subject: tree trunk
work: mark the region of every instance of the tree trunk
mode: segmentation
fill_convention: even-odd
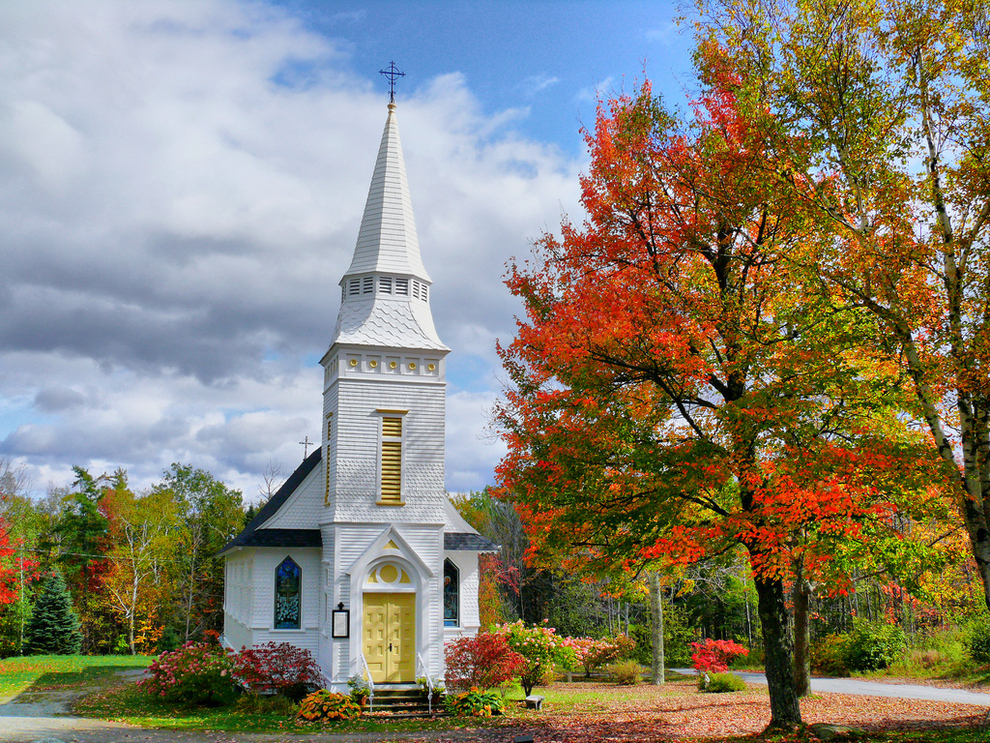
[[[792,660],[793,656],[793,644],[784,597],[784,588],[781,580],[756,577],[754,582],[758,596],[758,612],[761,621],[765,656],[765,671],[768,682],[771,712],[771,727],[784,727],[801,724],[801,712],[795,686]]]
[[[796,577],[793,588],[794,620],[794,668],[795,692],[800,697],[807,696],[810,692],[811,663],[810,658],[810,625],[809,608],[811,592],[811,586],[803,572],[803,565],[798,563],[796,573]]]
[[[665,684],[665,658],[662,598],[659,574],[654,572],[649,575],[649,589],[651,605],[652,655],[652,675],[655,686]]]

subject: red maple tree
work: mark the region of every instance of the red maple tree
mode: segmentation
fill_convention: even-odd
[[[742,545],[748,552],[759,600],[773,721],[781,725],[801,721],[793,675],[784,587],[795,560],[811,572],[828,570],[839,547],[890,521],[901,500],[916,500],[929,468],[896,418],[897,380],[882,366],[865,369],[853,350],[861,319],[823,296],[802,291],[801,254],[814,249],[817,228],[800,207],[779,194],[764,149],[774,122],[757,101],[740,97],[739,80],[712,64],[705,80],[708,86],[688,122],[668,113],[645,83],[634,97],[621,97],[600,106],[594,131],[586,134],[591,157],[590,172],[582,178],[582,201],[588,216],[580,227],[564,222],[561,239],[547,234],[537,244],[532,262],[512,264],[507,284],[527,308],[512,343],[499,349],[512,383],[497,417],[509,449],[497,474],[523,516],[535,550],[548,550],[609,569],[694,561]]]

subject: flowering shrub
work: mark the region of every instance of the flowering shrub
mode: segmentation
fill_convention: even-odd
[[[613,638],[605,638],[593,641],[582,659],[582,663],[585,667],[586,675],[590,676],[591,672],[596,669],[628,658],[636,647],[636,642],[623,633]]]
[[[584,666],[586,677],[590,677],[590,670],[584,662],[589,651],[593,648],[596,641],[590,638],[582,637],[565,637],[561,639],[561,645],[567,652],[563,665],[568,674],[568,681],[571,680],[571,673],[576,670],[578,666]]]
[[[453,688],[467,689],[473,687],[485,690],[501,685],[522,673],[527,664],[527,659],[511,648],[505,634],[480,633],[473,637],[462,637],[448,644],[445,649],[446,669],[446,681]]]
[[[462,716],[490,717],[494,714],[501,714],[504,709],[504,703],[501,695],[493,691],[482,691],[473,686],[470,690],[453,696],[449,695],[445,697],[444,702],[447,712],[453,715]]]
[[[545,622],[539,625],[526,626],[521,619],[513,623],[500,626],[495,632],[504,636],[510,648],[514,650],[525,658],[526,664],[520,674],[520,681],[527,696],[531,694],[533,687],[551,682],[553,678],[555,663],[565,661],[566,655],[561,638],[556,635],[554,629],[548,626]]]
[[[311,688],[321,686],[325,681],[318,665],[310,652],[287,643],[268,642],[262,645],[243,649],[234,657],[234,668],[237,678],[253,692],[270,694],[276,693],[296,701],[302,699]]]
[[[187,704],[218,705],[230,700],[235,692],[236,683],[232,674],[233,661],[229,652],[215,643],[201,642],[189,642],[174,651],[164,653],[148,667],[151,677],[140,682],[140,688],[147,693],[169,701]]]
[[[709,638],[702,643],[690,643],[694,651],[692,657],[694,668],[701,673],[725,672],[730,664],[736,657],[749,655],[749,650],[733,641],[713,640]]]
[[[321,689],[308,695],[301,702],[298,714],[299,718],[309,721],[347,720],[361,716],[361,707],[353,701],[350,696]]]

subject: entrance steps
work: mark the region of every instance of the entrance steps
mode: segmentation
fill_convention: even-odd
[[[432,702],[432,713],[427,693],[417,684],[376,684],[374,693],[373,710],[370,701],[366,702],[364,710],[365,714],[391,719],[400,719],[419,718],[443,715],[442,694],[434,692]]]

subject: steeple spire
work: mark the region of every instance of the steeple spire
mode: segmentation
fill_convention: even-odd
[[[429,277],[422,263],[395,112],[396,104],[388,103],[389,111],[368,195],[353,259],[345,276],[373,271],[411,274],[429,283]]]
[[[332,344],[375,346],[446,351],[435,330],[429,303],[431,280],[421,259],[395,112],[395,102],[389,102],[386,122],[352,261],[341,281],[342,301]]]

